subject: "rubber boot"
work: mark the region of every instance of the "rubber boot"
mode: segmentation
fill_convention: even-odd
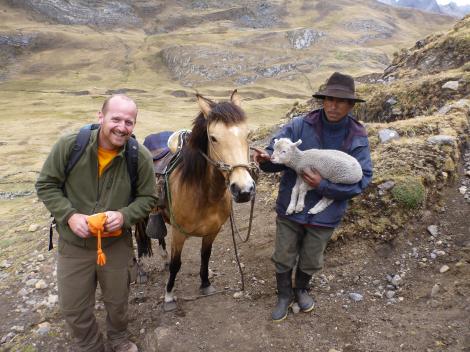
[[[297,268],[295,276],[295,285],[294,292],[296,301],[298,304],[301,311],[306,312],[310,312],[314,307],[314,301],[312,297],[308,293],[309,287],[309,283],[312,276],[307,274],[298,269]]]
[[[293,302],[292,281],[292,270],[282,273],[276,273],[278,302],[272,312],[272,320],[275,322],[279,322],[283,320],[287,317],[288,311]]]

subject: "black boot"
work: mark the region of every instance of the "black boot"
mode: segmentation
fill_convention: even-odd
[[[295,276],[295,287],[294,291],[295,297],[301,311],[306,312],[310,312],[314,307],[314,302],[313,298],[309,296],[308,291],[309,287],[309,283],[312,276],[307,274],[303,272],[297,268]]]
[[[282,273],[276,273],[278,301],[272,313],[272,320],[275,322],[279,322],[285,319],[288,313],[288,309],[292,304],[293,300],[292,285],[292,270]]]

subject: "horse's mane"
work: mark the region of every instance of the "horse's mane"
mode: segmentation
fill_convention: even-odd
[[[187,145],[182,149],[181,176],[181,181],[187,184],[198,185],[204,178],[207,171],[207,160],[201,155],[200,151],[208,154],[208,146],[207,125],[216,122],[222,122],[229,127],[240,123],[246,121],[246,116],[242,109],[230,102],[226,102],[216,103],[207,99],[205,100],[210,103],[211,111],[206,119],[201,111],[193,121],[193,127]]]

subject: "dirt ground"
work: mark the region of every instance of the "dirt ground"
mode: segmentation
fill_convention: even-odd
[[[199,239],[190,239],[184,248],[182,269],[177,277],[176,290],[178,310],[165,314],[162,309],[164,286],[167,276],[161,258],[157,255],[144,261],[150,280],[145,284],[133,284],[130,300],[130,335],[143,352],[166,351],[344,351],[470,351],[470,232],[469,221],[470,207],[458,190],[462,181],[458,180],[445,193],[444,206],[435,212],[424,210],[421,218],[410,224],[391,242],[377,242],[360,236],[331,243],[327,250],[324,271],[312,281],[316,307],[311,313],[290,313],[285,321],[276,324],[271,322],[270,313],[275,301],[275,286],[273,266],[269,259],[272,253],[275,229],[274,203],[267,194],[258,194],[252,236],[248,243],[238,245],[244,269],[246,291],[241,298],[234,298],[234,294],[241,286],[228,223],[216,240],[211,259],[212,282],[219,292],[209,297],[198,297],[199,277]],[[2,260],[7,257],[12,266],[1,269],[0,321],[0,351],[76,351],[55,305],[41,305],[41,300],[56,292],[54,272],[56,251],[47,252],[47,227],[44,219],[43,227],[34,234],[35,240],[13,252],[7,250],[2,253]],[[237,221],[242,231],[247,227],[249,205],[237,206]],[[45,279],[47,288],[22,291],[31,276]],[[46,218],[46,211],[34,201],[28,216]],[[105,312],[99,298],[96,307],[100,326],[104,328]],[[428,225],[437,225],[439,235],[431,236],[427,230]],[[350,293],[358,293],[364,298],[359,301],[351,300]],[[45,322],[47,326],[45,333],[40,331]],[[395,280],[393,286],[389,281],[395,275]]]

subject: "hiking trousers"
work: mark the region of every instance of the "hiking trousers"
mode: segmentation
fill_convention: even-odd
[[[312,275],[323,268],[323,254],[328,242],[333,234],[334,228],[306,226],[281,217],[276,217],[276,236],[274,253],[272,257],[275,267],[277,273],[282,273],[293,269],[297,262],[297,268],[308,275]]]
[[[104,352],[104,346],[102,334],[99,330],[94,313],[95,303],[95,294],[98,282],[101,289],[103,301],[107,312],[106,325],[108,340],[113,344],[127,338],[129,285],[132,271],[135,267],[132,243],[128,238],[124,238],[103,249],[106,256],[106,264],[102,266],[97,265],[97,254],[96,249],[88,249],[75,246],[65,242],[59,235],[57,273],[59,300],[59,306],[67,324],[71,331],[80,352]]]

